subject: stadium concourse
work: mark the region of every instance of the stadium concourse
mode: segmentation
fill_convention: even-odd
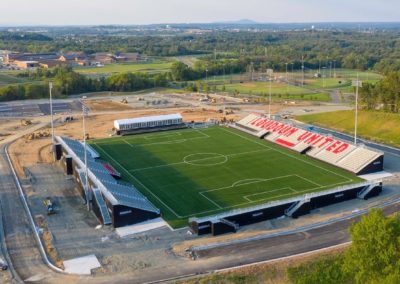
[[[362,145],[352,145],[344,141],[295,127],[289,124],[264,117],[254,113],[247,116],[234,124],[233,127],[240,129],[254,135],[298,152],[352,172],[359,175],[377,172],[383,170],[383,162],[384,154],[379,151],[367,148]]]

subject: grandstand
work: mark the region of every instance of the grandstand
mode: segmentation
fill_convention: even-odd
[[[86,183],[84,159],[84,145],[78,141],[65,137],[56,137],[56,139],[61,145],[65,156],[71,156],[73,161],[73,173],[80,185],[79,189],[84,200],[89,199],[93,210],[97,217],[106,225],[113,224],[114,227],[118,227],[136,223],[150,219],[156,218],[160,216],[160,211],[144,196],[134,187],[123,183],[117,180],[121,175],[112,166],[105,162],[97,161],[100,156],[90,145],[87,145],[88,153],[87,157],[88,173],[88,179],[90,191],[88,193],[84,190]]]
[[[187,127],[183,122],[181,114],[168,114],[170,115],[165,115],[142,117],[128,119],[114,120],[114,127],[117,135],[125,135],[166,130],[177,129]]]
[[[303,154],[344,169],[359,175],[382,171],[384,154],[376,150],[370,149],[363,146],[353,145],[334,137],[324,135],[299,128],[288,123],[270,119],[259,114],[253,113],[235,123],[233,127],[256,136]]]

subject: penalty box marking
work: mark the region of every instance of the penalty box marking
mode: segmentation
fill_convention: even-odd
[[[249,196],[265,194],[265,193],[270,192],[278,191],[284,189],[291,189],[292,193],[288,193],[272,197],[272,198],[287,196],[287,195],[291,195],[294,193],[299,193],[324,187],[311,181],[296,174],[288,175],[277,177],[266,179],[256,178],[258,179],[250,179],[240,180],[235,182],[230,186],[223,187],[215,189],[199,192],[199,194],[205,198],[210,201],[221,209],[225,209],[246,204],[251,203],[262,201],[266,200],[271,199],[271,197],[255,200],[251,200],[247,197]],[[304,190],[296,190],[290,187],[287,187],[278,189],[268,190],[261,192],[253,194],[243,196],[241,197],[245,199],[249,202],[242,203],[235,205],[226,207],[222,207],[214,201],[207,197],[206,194],[210,192],[218,191],[228,189],[233,189],[240,186],[264,182],[274,180],[288,178],[294,177],[300,178],[307,182],[319,186],[312,188],[308,188]],[[196,213],[199,214],[204,214],[202,213]]]
[[[268,193],[279,191],[283,190],[288,189],[295,193],[297,193],[297,191],[290,187],[284,187],[282,188],[275,189],[271,190],[268,190],[261,192],[248,195],[243,196],[243,198],[249,201],[249,202],[253,202],[263,200],[265,200],[265,198],[253,200],[248,197],[250,197],[254,196],[261,195]]]
[[[210,138],[210,136],[198,130],[194,130],[193,132],[196,132],[201,134],[202,135],[198,137],[186,138],[178,139],[174,139],[158,142],[150,143],[132,144],[125,140],[126,139],[121,138],[122,140],[133,148],[134,148],[137,146],[142,146],[161,145],[165,145],[179,143],[183,143],[192,140],[203,139]],[[177,132],[177,135],[171,135],[165,137],[167,137],[182,136],[182,132]],[[145,139],[150,140],[150,141],[152,140],[145,137]],[[134,137],[137,138],[141,138],[139,137]]]

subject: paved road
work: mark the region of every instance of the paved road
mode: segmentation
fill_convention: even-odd
[[[18,190],[11,171],[9,167],[5,153],[5,146],[3,143],[0,147],[0,198],[2,203],[3,221],[6,244],[13,266],[23,280],[34,275],[45,274],[49,273],[49,269],[42,261],[39,250],[37,249],[35,240],[21,201],[18,194]]]
[[[50,105],[47,101],[39,100],[37,101],[25,101],[5,103],[0,103],[0,116],[7,117],[18,117],[35,116],[50,115]],[[77,112],[81,112],[81,103],[77,100],[73,100],[69,99],[68,101],[60,101],[56,100],[53,104],[53,113],[56,114]]]

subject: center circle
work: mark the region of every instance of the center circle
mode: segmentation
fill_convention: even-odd
[[[191,154],[184,157],[183,160],[186,163],[191,165],[202,166],[212,166],[222,164],[227,162],[228,161],[228,157],[224,155],[216,153],[194,153],[196,154]]]

